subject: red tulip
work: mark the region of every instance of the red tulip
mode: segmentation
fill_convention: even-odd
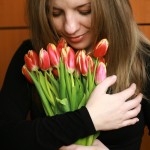
[[[56,46],[59,53],[61,54],[62,48],[66,48],[66,46],[67,44],[65,39],[63,38],[61,38],[58,42],[57,46]]]
[[[71,47],[67,46],[66,48],[62,48],[62,57],[63,61],[66,66],[67,69],[69,73],[73,73],[75,69],[75,55],[74,51]]]
[[[80,75],[79,62],[79,56],[77,55],[79,55],[81,50],[78,50],[75,55],[75,65],[76,75],[79,76]]]
[[[77,53],[76,61],[76,65],[78,69],[81,73],[82,75],[86,76],[88,72],[88,63],[86,54],[85,50],[82,50]]]
[[[87,58],[86,58],[88,62],[88,67],[90,67],[92,73],[94,70],[94,63],[92,57],[89,55],[87,55]]]
[[[56,77],[60,76],[58,75],[58,71],[57,68],[53,68],[52,71],[53,75]]]
[[[50,60],[48,52],[42,48],[39,53],[39,65],[41,70],[46,70],[50,69]]]
[[[96,70],[95,79],[95,83],[98,84],[102,82],[106,77],[106,66],[103,62],[99,62],[97,67]]]
[[[22,73],[30,83],[33,83],[32,79],[29,74],[27,70],[27,69],[26,65],[23,65],[22,69]]]
[[[106,58],[102,57],[100,59],[99,57],[99,62],[101,62],[105,63],[105,59]]]
[[[55,45],[51,43],[50,42],[47,46],[47,50],[50,58],[50,62],[52,67],[58,67],[60,59],[60,55],[58,51],[59,50],[57,50]]]
[[[94,57],[98,58],[97,57],[99,58],[102,57],[106,54],[108,47],[109,44],[107,39],[102,39],[96,46],[94,49],[94,54],[93,52]]]
[[[36,52],[32,50],[29,50],[27,54],[25,54],[24,58],[26,66],[27,67],[29,71],[34,71],[38,70],[39,66],[39,58]]]

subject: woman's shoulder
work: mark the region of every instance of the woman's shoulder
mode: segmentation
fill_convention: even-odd
[[[26,39],[28,40],[24,40],[19,47],[18,50],[21,50],[26,52],[30,49],[33,49],[32,43],[30,39]]]
[[[24,55],[28,52],[28,50],[34,49],[33,48],[32,43],[30,39],[29,39],[22,41],[22,42],[18,47],[18,48],[15,53],[13,57],[13,59],[19,58],[17,59],[21,58],[23,60]]]

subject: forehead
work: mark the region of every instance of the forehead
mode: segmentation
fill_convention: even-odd
[[[54,7],[59,7],[61,8],[66,7],[64,8],[69,7],[76,7],[84,5],[92,1],[90,0],[51,0],[52,3]]]

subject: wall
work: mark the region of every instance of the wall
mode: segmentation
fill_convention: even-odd
[[[16,50],[23,40],[28,38],[29,36],[29,30],[28,32],[25,10],[25,0],[14,0],[16,1],[8,0],[0,0],[0,41],[0,90],[1,88],[6,71],[9,63],[12,57]]]
[[[16,1],[8,0],[0,0],[0,50],[0,88],[1,88],[6,71],[9,63],[15,51],[24,39],[27,39],[29,36],[29,31],[27,25],[25,10],[25,0],[14,0]],[[136,21],[139,25],[139,27],[150,40],[150,10],[149,8],[150,4],[150,0],[130,0],[133,8],[134,14]],[[150,137],[147,136],[148,131],[149,130],[145,129],[145,134],[144,136],[141,150],[149,150],[150,148]]]

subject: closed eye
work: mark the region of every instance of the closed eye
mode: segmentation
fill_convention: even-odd
[[[87,15],[91,14],[91,10],[83,10],[81,11],[80,9],[79,13],[82,15]]]
[[[60,9],[54,8],[52,13],[53,17],[58,17],[64,12]]]

